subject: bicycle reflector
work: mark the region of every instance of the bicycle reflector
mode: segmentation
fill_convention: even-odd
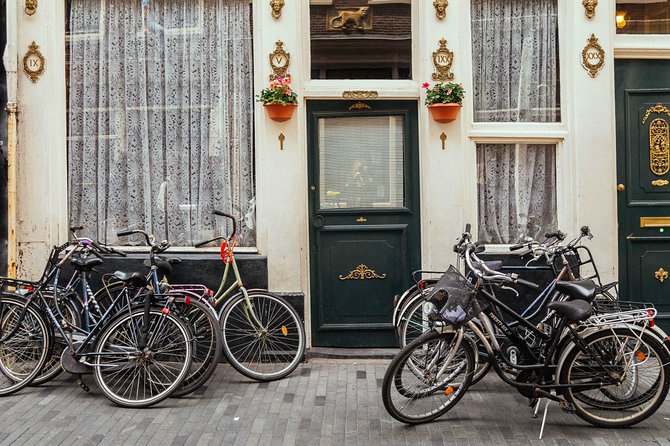
[[[188,296],[186,296],[185,299],[185,304],[186,306],[190,306],[191,304],[191,298]]]
[[[649,309],[648,312],[649,317],[650,315],[650,319],[649,321],[650,327],[654,327],[655,326],[655,322],[653,317],[654,315],[654,311],[653,309]]]
[[[426,286],[426,284],[425,280],[420,280],[418,284],[418,288],[421,290],[425,290]]]
[[[288,330],[286,326],[282,324],[281,331],[284,336],[287,336],[288,334]]]

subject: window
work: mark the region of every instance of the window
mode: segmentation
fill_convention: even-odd
[[[310,0],[310,20],[312,79],[411,79],[411,0],[366,0],[353,2],[345,0]]]
[[[475,122],[560,122],[559,69],[558,44],[557,0],[471,0],[474,115]]]
[[[234,214],[241,220],[239,242],[243,246],[255,245],[254,215],[253,122],[251,3],[247,0],[70,0],[67,4],[68,22],[67,36],[69,199],[71,224],[85,227],[81,234],[113,244],[133,244],[141,241],[117,238],[116,232],[128,228],[145,230],[178,246],[191,246],[199,241],[223,234],[225,221],[212,215],[213,208]]]
[[[616,1],[616,22],[617,34],[670,34],[670,0],[627,0],[627,1]]]
[[[556,169],[556,151],[554,145],[540,144],[477,144],[477,177],[479,241],[485,243],[519,243],[527,236],[537,239],[547,232],[557,230]]]

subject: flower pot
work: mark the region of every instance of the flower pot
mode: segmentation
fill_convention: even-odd
[[[282,122],[290,120],[297,106],[297,103],[291,103],[284,105],[277,103],[270,103],[268,104],[264,104],[264,106],[267,111],[269,118],[275,121]]]
[[[459,112],[462,106],[461,104],[451,103],[446,104],[444,103],[440,103],[436,104],[432,104],[428,106],[434,120],[441,123],[447,123],[453,121],[457,118]]]

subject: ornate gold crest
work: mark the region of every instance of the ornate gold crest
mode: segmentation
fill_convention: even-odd
[[[39,50],[39,46],[33,41],[23,59],[23,68],[25,73],[33,83],[36,83],[39,78],[43,73],[45,69],[45,59]]]
[[[433,3],[434,8],[435,6],[436,15],[438,19],[443,20],[446,16],[446,9],[448,5],[448,0],[435,0]]]
[[[654,113],[662,114],[664,113],[668,115],[670,118],[670,109],[669,109],[660,103],[657,103],[656,105],[647,109],[644,116],[642,120],[642,124],[644,124],[651,114]]]
[[[650,123],[649,130],[650,160],[650,168],[655,175],[660,176],[665,175],[670,169],[670,131],[668,122],[660,118],[656,118]]]
[[[655,272],[655,277],[658,281],[662,283],[667,279],[669,275],[667,271],[666,271],[662,268],[659,269],[659,270]]]
[[[386,278],[386,274],[379,275],[373,270],[361,263],[357,268],[349,272],[350,273],[346,276],[339,275],[339,279],[343,281],[346,280],[354,280],[377,279],[382,279]]]
[[[589,73],[592,78],[596,76],[604,64],[605,60],[605,51],[599,43],[597,38],[592,34],[582,52],[582,65]]]
[[[454,53],[447,48],[447,40],[443,38],[439,42],[440,45],[437,51],[433,52],[432,55],[434,66],[436,71],[432,74],[432,79],[439,82],[454,80],[454,75],[451,71],[454,57]]]
[[[286,52],[283,47],[283,43],[280,39],[275,43],[276,47],[275,49],[269,56],[270,62],[273,72],[269,77],[270,81],[274,80],[280,77],[286,77],[288,74],[288,70],[290,62],[290,53]]]

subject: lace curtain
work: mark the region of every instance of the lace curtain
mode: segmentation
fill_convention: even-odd
[[[535,238],[541,237],[547,232],[557,230],[556,205],[556,179],[555,146],[535,144],[477,144],[477,177],[479,229],[478,240],[484,243],[519,243],[527,236]]]
[[[560,122],[557,0],[471,0],[473,74],[474,118],[475,122]]]
[[[238,243],[247,247],[255,244],[254,211],[252,49],[251,4],[246,0],[70,0],[69,6],[68,40],[69,44],[69,183],[71,224],[85,227],[82,234],[113,244],[142,244],[140,239],[116,238],[117,231],[127,228],[142,229],[179,246],[187,246],[224,233],[229,227],[223,218],[212,215],[212,209],[221,209],[241,219]]]

